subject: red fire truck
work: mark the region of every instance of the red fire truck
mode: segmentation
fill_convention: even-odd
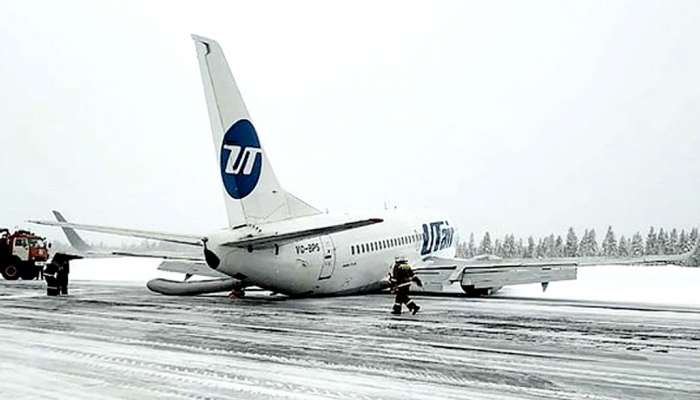
[[[49,258],[48,248],[45,239],[25,230],[19,230],[13,233],[6,229],[0,229],[0,273],[6,280],[15,280],[19,278],[26,280],[36,279]]]

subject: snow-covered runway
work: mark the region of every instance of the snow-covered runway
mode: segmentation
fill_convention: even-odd
[[[416,297],[425,311],[417,316],[390,317],[391,297],[382,295],[318,299],[290,300],[259,295],[232,301],[223,296],[185,298],[154,295],[140,285],[81,282],[73,284],[70,298],[45,298],[41,282],[0,282],[0,390],[4,398],[21,399],[46,398],[96,399],[162,397],[167,398],[338,398],[367,399],[440,398],[449,399],[482,398],[695,399],[700,398],[700,306],[662,306],[545,299]]]

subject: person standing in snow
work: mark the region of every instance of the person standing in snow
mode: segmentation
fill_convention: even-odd
[[[409,298],[409,292],[411,283],[413,282],[422,287],[422,282],[414,273],[411,267],[405,259],[400,259],[395,262],[393,269],[391,281],[393,285],[392,291],[396,293],[395,302],[391,313],[395,315],[400,315],[402,312],[402,305],[406,304],[407,308],[415,315],[421,308],[414,301]]]

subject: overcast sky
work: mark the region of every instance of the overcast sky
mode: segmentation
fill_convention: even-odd
[[[186,7],[167,2],[5,2],[0,8],[0,167],[2,171],[0,226],[13,227],[30,218],[49,218],[54,207],[79,222],[200,234],[226,225],[220,182],[191,32],[220,41],[278,177],[285,188],[323,211],[380,210],[385,202],[407,209],[424,207],[444,210],[462,232],[531,235],[565,232],[567,227],[605,229],[609,223],[625,234],[653,225],[691,227],[700,223],[700,3],[696,1],[406,2],[216,2],[197,1]]]

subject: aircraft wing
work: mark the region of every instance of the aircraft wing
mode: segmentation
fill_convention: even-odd
[[[549,282],[576,279],[578,267],[592,267],[598,265],[650,265],[669,264],[691,266],[700,266],[700,244],[690,251],[679,255],[659,255],[639,257],[614,258],[608,257],[584,257],[541,259],[495,259],[487,257],[477,257],[470,259],[427,257],[422,264],[416,266],[413,271],[424,281],[424,290],[433,291],[441,291],[443,283],[451,284],[458,281],[463,288],[488,289],[511,285],[534,283],[541,283],[545,287]]]
[[[512,285],[534,283],[548,284],[549,282],[565,280],[576,280],[578,263],[571,261],[546,261],[530,260],[526,262],[506,260],[498,261],[432,257],[425,258],[425,264],[415,267],[414,272],[423,280],[425,290],[435,290],[445,283],[451,284],[457,282],[463,287],[467,287],[475,289],[489,289]]]
[[[325,226],[286,232],[276,232],[272,234],[265,234],[258,236],[251,236],[223,244],[226,246],[233,247],[246,248],[250,247],[257,248],[261,248],[270,247],[317,236],[330,234],[357,228],[383,222],[383,219],[377,218],[366,219]]]
[[[61,227],[65,231],[67,229],[75,229],[93,232],[148,239],[195,246],[202,246],[202,236],[196,235],[187,235],[150,231],[130,229],[93,225],[79,224],[62,221],[29,220],[28,222],[41,225]]]

